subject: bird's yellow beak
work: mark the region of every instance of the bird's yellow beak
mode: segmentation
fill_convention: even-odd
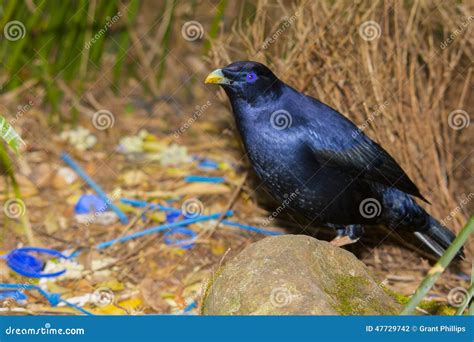
[[[230,80],[225,77],[222,71],[222,69],[216,69],[207,76],[204,82],[204,83],[209,84],[229,84],[230,82]]]

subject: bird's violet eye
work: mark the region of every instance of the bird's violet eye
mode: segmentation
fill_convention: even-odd
[[[257,77],[255,73],[253,72],[251,72],[246,75],[246,79],[248,83],[252,83],[256,81]]]

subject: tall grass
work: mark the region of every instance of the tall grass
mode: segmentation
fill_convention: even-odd
[[[349,2],[341,0],[329,1],[298,1],[291,4],[274,0],[259,0],[249,16],[243,4],[230,33],[221,35],[213,44],[211,54],[214,66],[221,66],[235,60],[249,59],[262,62],[270,66],[282,80],[330,105],[348,116],[371,137],[380,143],[396,158],[432,204],[427,210],[441,221],[459,206],[453,176],[457,164],[454,157],[456,144],[461,134],[469,134],[467,129],[453,130],[449,114],[456,110],[469,111],[467,92],[471,83],[472,71],[468,62],[473,56],[473,46],[467,29],[459,30],[462,25],[466,26],[469,16],[468,5],[462,1],[375,1]],[[446,223],[454,230],[459,231],[467,219],[461,212]],[[474,252],[473,241],[467,243],[467,252]],[[456,31],[455,39],[447,40]]]
[[[120,47],[115,51],[117,64],[116,69],[117,74],[121,72],[124,56],[124,51],[128,50],[129,41],[127,28],[120,19],[124,14],[120,12],[119,6],[121,2],[117,0],[105,1],[92,0],[66,1],[8,1],[5,6],[3,15],[0,21],[0,31],[5,32],[0,49],[0,60],[7,74],[4,82],[1,86],[2,92],[7,92],[17,87],[29,79],[37,79],[46,91],[47,104],[51,106],[53,112],[58,112],[63,93],[57,83],[58,78],[70,83],[75,82],[80,89],[83,82],[87,80],[89,70],[96,71],[100,70],[101,63],[106,51],[106,44],[111,36],[117,35]],[[125,14],[128,21],[133,21],[136,15],[139,4],[138,0],[132,0],[127,4],[131,11]],[[109,46],[108,54],[113,51]]]

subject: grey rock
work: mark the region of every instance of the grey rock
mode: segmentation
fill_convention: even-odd
[[[218,270],[210,280],[203,296],[202,314],[207,315],[378,315],[396,314],[400,312],[401,307],[370,274],[366,266],[348,251],[304,235],[286,235],[274,237],[269,237],[252,244]]]

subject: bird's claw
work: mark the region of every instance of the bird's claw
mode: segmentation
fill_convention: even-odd
[[[360,238],[352,239],[348,236],[339,236],[330,241],[330,242],[333,246],[340,247],[351,244],[356,243],[359,239]]]

